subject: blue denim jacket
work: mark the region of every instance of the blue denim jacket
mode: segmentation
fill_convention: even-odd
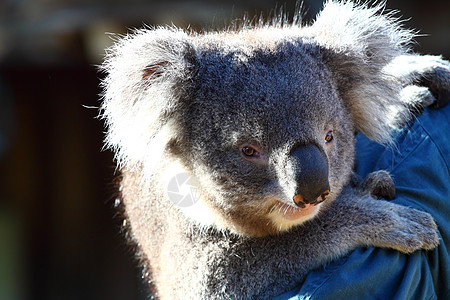
[[[369,140],[360,133],[357,138],[356,172],[363,177],[374,170],[384,169],[390,172],[394,179],[397,195],[393,202],[429,212],[436,219],[441,240],[440,245],[432,251],[419,251],[407,256],[393,250],[369,247],[357,249],[344,257],[310,273],[301,287],[282,295],[276,299],[450,299],[450,130],[450,105],[438,110],[425,110],[423,114],[396,135],[396,143],[394,147],[384,147]]]

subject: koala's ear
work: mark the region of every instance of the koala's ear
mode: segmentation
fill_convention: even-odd
[[[390,142],[391,138],[390,133],[392,128],[409,118],[409,106],[402,101],[400,93],[404,85],[393,76],[389,75],[384,69],[394,58],[409,52],[408,46],[413,36],[411,32],[400,28],[398,21],[387,15],[382,15],[383,5],[371,8],[346,1],[328,1],[314,23],[309,29],[312,38],[323,50],[323,59],[330,69],[332,73],[340,95],[344,100],[351,111],[356,128],[370,138],[379,142]]]
[[[138,163],[143,162],[163,151],[166,144],[171,138],[171,132],[168,128],[172,122],[171,118],[186,97],[192,77],[195,73],[196,53],[190,37],[183,31],[171,28],[158,28],[158,29],[138,31],[119,40],[108,52],[102,68],[106,75],[102,83],[104,88],[103,101],[101,108],[101,117],[105,119],[107,128],[105,144],[115,152],[119,165],[126,163]]]

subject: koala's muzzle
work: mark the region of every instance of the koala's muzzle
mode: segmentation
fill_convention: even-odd
[[[311,144],[296,147],[291,153],[288,163],[288,175],[294,177],[296,184],[295,194],[293,197],[294,202],[298,207],[303,207],[307,204],[316,204],[325,200],[329,192],[328,169],[328,164],[324,154],[320,151],[318,147]],[[321,197],[318,202],[318,197]]]

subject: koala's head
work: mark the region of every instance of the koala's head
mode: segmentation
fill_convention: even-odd
[[[268,47],[263,43],[253,46],[241,41],[235,42],[227,41],[220,45],[223,37],[217,36],[216,40],[198,44],[190,49],[196,53],[187,57],[196,57],[189,63],[193,68],[192,81],[179,108],[176,124],[177,137],[170,142],[168,149],[173,155],[179,157],[190,173],[198,178],[204,191],[200,198],[205,200],[209,209],[215,212],[215,222],[234,231],[257,235],[281,231],[315,216],[326,197],[330,202],[347,181],[353,164],[353,141],[354,131],[351,116],[342,99],[338,96],[332,75],[321,59],[320,49],[316,45],[283,39],[274,42]]]
[[[195,177],[201,185],[198,208],[183,211],[194,221],[239,233],[258,236],[284,231],[313,217],[337,197],[348,180],[353,166],[354,146],[354,134],[357,129],[380,141],[386,141],[391,124],[386,115],[392,112],[392,98],[397,96],[399,87],[382,73],[381,68],[403,49],[398,41],[390,40],[380,45],[386,27],[391,26],[387,19],[379,19],[379,33],[372,28],[356,28],[351,15],[342,14],[350,20],[326,23],[319,18],[313,26],[267,27],[231,32],[200,34],[188,34],[180,30],[163,28],[141,31],[120,41],[112,50],[105,64],[108,75],[105,81],[105,100],[102,108],[108,127],[107,144],[115,150],[119,164],[125,168],[143,165],[143,179],[166,184],[164,175],[184,171]],[[350,5],[331,4],[347,12],[353,12],[368,26],[367,16],[358,16],[359,10]],[[370,34],[376,35],[376,44],[372,46]],[[345,37],[336,37],[336,31]]]

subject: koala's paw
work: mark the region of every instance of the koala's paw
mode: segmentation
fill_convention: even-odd
[[[391,200],[395,198],[396,191],[394,183],[391,177],[388,172],[383,170],[379,170],[371,173],[367,175],[360,185],[363,190],[369,192],[371,196],[377,199],[383,198],[387,200]]]
[[[398,69],[392,73],[398,78],[413,78],[415,85],[408,85],[401,91],[401,98],[406,102],[416,107],[428,107],[436,109],[443,107],[450,101],[450,63],[439,56],[435,56],[427,55],[423,56],[415,55],[404,55],[394,59],[391,66]]]
[[[443,107],[449,103],[450,99],[450,63],[438,57],[429,56],[429,68],[422,71],[422,73],[419,73],[420,78],[419,85],[427,87],[432,96],[435,98],[435,102],[428,106],[434,109],[436,109]]]
[[[414,115],[418,115],[422,112],[425,107],[434,107],[438,102],[436,98],[433,94],[428,87],[415,85],[410,85],[403,88],[400,94],[401,99],[406,104],[408,108]],[[438,103],[442,104],[441,102]]]
[[[437,227],[432,216],[430,214],[415,209],[397,205],[396,205],[391,208],[391,217],[394,217],[395,221],[384,233],[378,236],[381,247],[387,247],[392,248],[404,253],[411,253],[421,249],[430,250],[436,247],[439,243],[439,238],[437,232]]]

